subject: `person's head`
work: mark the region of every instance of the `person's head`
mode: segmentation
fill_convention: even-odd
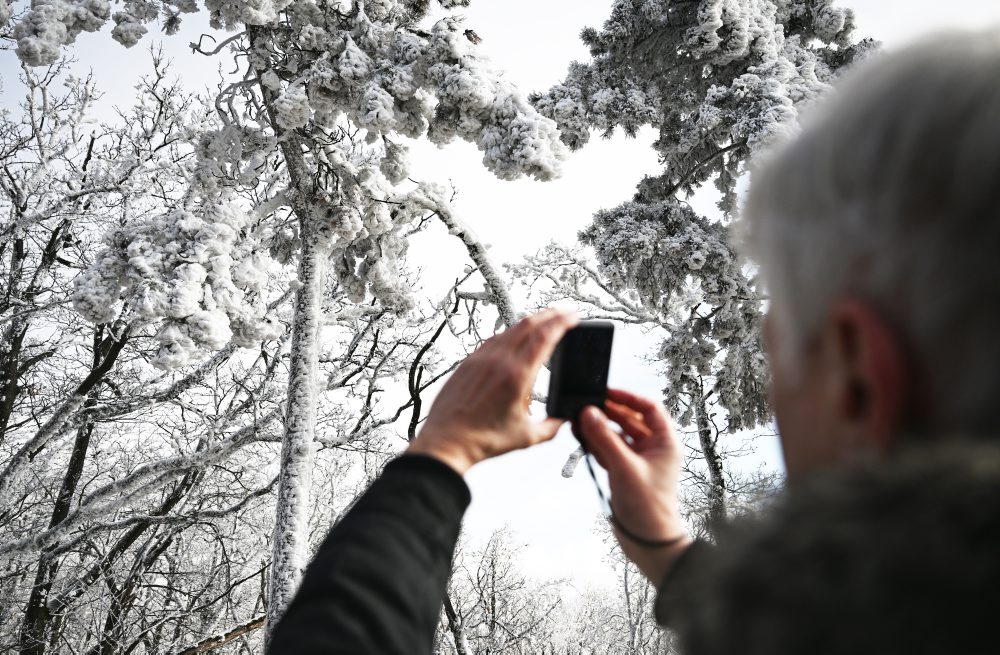
[[[771,298],[765,336],[772,362],[772,400],[791,478],[833,462],[890,453],[902,440],[949,433],[1000,436],[1000,165],[1000,32],[944,34],[895,53],[878,55],[847,74],[828,99],[818,106],[798,137],[765,159],[753,173],[745,209],[751,253],[759,264]]]

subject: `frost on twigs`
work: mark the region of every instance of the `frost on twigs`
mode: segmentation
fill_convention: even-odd
[[[333,126],[341,116],[366,131],[370,139],[398,134],[413,138],[427,135],[433,143],[444,144],[458,137],[476,144],[483,153],[483,164],[500,178],[511,179],[526,175],[545,180],[557,176],[566,154],[553,121],[540,115],[515,88],[479,57],[457,18],[444,18],[433,25],[429,32],[405,28],[400,22],[404,14],[399,3],[358,6],[356,14],[333,19],[340,25],[316,25],[311,15],[289,8],[290,22],[302,41],[312,44],[312,49],[294,52],[295,77],[304,80],[305,96],[290,104],[287,89],[278,101],[279,116],[285,116],[293,106],[298,117],[306,111],[301,102],[307,102],[318,126]],[[297,125],[302,121],[280,118]]]
[[[730,430],[754,427],[768,419],[764,388],[766,371],[759,343],[761,299],[729,241],[727,227],[697,215],[687,204],[673,198],[650,204],[633,202],[596,213],[593,224],[581,234],[582,241],[594,248],[599,272],[611,288],[633,290],[643,309],[669,330],[658,354],[666,372],[665,401],[683,425],[691,419],[692,404],[681,402],[684,396],[691,393],[691,385],[713,378],[719,402],[728,412]]]
[[[18,56],[28,65],[37,66],[54,64],[61,54],[60,50],[63,45],[72,43],[81,32],[93,32],[99,30],[110,16],[110,4],[105,0],[38,0],[33,3],[31,10],[14,26],[13,35],[18,44],[16,51]]]
[[[561,471],[561,476],[565,478],[571,478],[574,474],[580,462],[585,455],[585,453],[582,447],[577,447],[568,457]]]
[[[700,430],[710,424],[709,404],[721,406],[727,415],[720,429],[731,431],[753,427],[769,419],[763,390],[767,375],[760,346],[760,291],[732,245],[727,226],[737,207],[737,184],[751,159],[766,147],[794,133],[800,110],[824,93],[839,70],[867,54],[874,42],[855,40],[853,11],[835,6],[834,0],[704,0],[688,2],[616,2],[602,29],[585,29],[581,35],[591,54],[590,61],[572,64],[563,82],[530,99],[538,109],[558,122],[564,143],[575,149],[585,145],[593,128],[608,136],[618,127],[631,136],[644,124],[658,131],[654,144],[663,168],[639,181],[635,198],[611,210],[599,211],[580,239],[593,248],[596,264],[584,260],[568,265],[557,257],[528,263],[531,274],[549,276],[558,291],[598,310],[634,323],[658,325],[666,334],[657,354],[667,376],[664,399],[683,424],[693,421],[700,411]],[[710,183],[719,192],[719,216],[700,217],[684,199]]]
[[[235,32],[208,49],[196,43],[192,49],[204,55],[235,55],[234,80],[224,80],[212,104],[218,123],[193,141],[196,159],[184,199],[115,231],[106,248],[79,278],[73,298],[78,310],[94,321],[106,320],[116,309],[128,319],[155,328],[159,347],[154,363],[163,368],[179,367],[228,342],[249,346],[270,336],[266,305],[268,272],[273,265],[297,270],[282,447],[267,622],[272,627],[290,599],[305,563],[317,412],[321,393],[316,373],[327,321],[336,321],[344,304],[393,316],[408,314],[416,305],[406,273],[408,238],[444,207],[423,188],[411,189],[403,138],[426,138],[439,145],[460,138],[479,147],[485,167],[503,180],[529,176],[543,181],[557,176],[566,153],[554,121],[541,114],[476,52],[479,38],[450,11],[467,3],[462,0],[439,0],[439,21],[429,21],[429,1],[205,0],[124,0],[116,10],[112,38],[132,46],[154,19],[163,14],[165,31],[176,32],[182,13],[205,8],[213,28]],[[109,7],[94,0],[91,14],[75,10],[89,5],[61,0],[39,0],[18,24],[21,57],[30,64],[47,63],[83,29],[96,30],[111,17]],[[451,219],[489,285],[506,323],[516,315],[478,240]],[[62,11],[56,25],[44,2]]]
[[[301,86],[295,85],[285,89],[275,102],[275,112],[278,125],[285,130],[294,130],[306,125],[310,120],[312,113],[305,90]]]
[[[161,368],[173,368],[185,365],[207,352],[218,350],[230,342],[249,347],[277,335],[277,328],[261,300],[272,264],[260,252],[256,239],[239,237],[249,228],[250,216],[228,204],[220,202],[207,204],[194,210],[179,209],[131,223],[109,237],[109,246],[77,280],[73,295],[74,304],[84,317],[95,323],[108,323],[120,314],[123,303],[127,303],[130,318],[158,324],[156,338],[160,345],[153,363]]]
[[[301,0],[258,0],[234,3],[206,0],[214,27],[232,29],[241,26],[279,29],[282,47],[295,42],[297,48],[286,48],[279,67],[267,66],[260,81],[277,95],[273,105],[278,126],[288,131],[305,127],[312,120],[321,127],[333,128],[342,117],[366,131],[370,139],[395,133],[415,138],[425,135],[439,145],[458,137],[476,144],[483,153],[483,165],[503,180],[528,175],[544,181],[557,176],[566,153],[553,120],[539,114],[523,95],[476,54],[476,46],[458,17],[445,16],[424,32],[413,25],[427,13],[427,7],[399,1],[312,4]],[[110,17],[116,22],[111,37],[128,47],[138,42],[161,12],[168,17],[164,29],[175,32],[182,13],[196,11],[198,3],[129,0],[112,16],[106,0],[38,0],[14,28],[20,58],[30,65],[49,65],[57,59],[61,47],[72,43],[81,31],[97,31]],[[443,0],[439,3],[445,11],[466,5],[467,1]]]
[[[851,9],[834,7],[834,0],[706,0],[688,3],[616,3],[602,30],[586,29],[581,36],[593,54],[591,62],[572,64],[564,81],[530,99],[541,112],[557,121],[564,141],[572,148],[583,147],[595,127],[607,136],[618,126],[632,136],[641,125],[652,126],[660,132],[654,146],[664,162],[664,171],[644,184],[654,199],[680,191],[690,192],[712,179],[723,193],[722,208],[730,212],[735,206],[734,184],[749,156],[793,131],[801,107],[823,94],[838,69],[863,56],[874,46],[870,40],[853,41],[854,18]]]

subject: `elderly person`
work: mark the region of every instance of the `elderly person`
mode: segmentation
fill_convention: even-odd
[[[1000,38],[996,33],[945,36],[858,68],[816,112],[797,138],[772,155],[755,171],[745,209],[750,245],[772,294],[764,335],[771,362],[771,399],[781,438],[790,487],[771,515],[739,530],[720,549],[688,539],[677,503],[681,451],[660,403],[612,389],[605,409],[586,408],[579,419],[580,436],[608,472],[615,521],[659,547],[640,544],[619,532],[621,547],[659,590],[657,618],[677,625],[685,648],[694,653],[974,652],[998,607],[1000,527],[1000,459],[994,446],[958,446],[962,441],[988,441],[1000,434],[1000,345],[997,303],[1000,295]],[[273,652],[430,652],[459,524],[469,498],[461,475],[479,461],[554,437],[560,421],[532,422],[522,404],[540,367],[575,318],[546,310],[489,340],[457,369],[435,401],[418,439],[385,472],[327,538],[272,640]]]

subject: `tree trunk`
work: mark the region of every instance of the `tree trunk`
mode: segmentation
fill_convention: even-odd
[[[308,545],[308,512],[312,481],[312,465],[319,390],[318,383],[319,339],[327,247],[322,244],[315,217],[316,189],[303,153],[303,143],[300,135],[282,130],[273,112],[276,94],[259,80],[268,68],[266,61],[255,62],[258,86],[267,107],[267,118],[279,141],[291,184],[291,205],[300,227],[300,256],[293,318],[286,422],[279,465],[280,469],[265,627],[265,645],[269,643],[275,627],[298,587],[306,564]],[[260,27],[247,26],[251,47],[269,51],[270,32]]]
[[[58,560],[51,557],[49,552],[44,551],[40,554],[35,578],[24,615],[19,642],[19,652],[23,655],[42,655],[45,651],[46,637],[52,617],[47,604],[49,592],[55,579],[59,564]],[[94,426],[93,421],[85,421],[78,429],[68,465],[50,518],[49,529],[54,528],[64,520],[68,514],[82,473]],[[97,326],[93,338],[93,351],[92,372],[101,366],[101,353],[107,349],[102,326]],[[95,405],[95,390],[91,389],[83,409],[89,409]],[[112,335],[107,339],[114,340]],[[120,349],[113,352],[120,353]]]
[[[0,403],[0,445],[4,442],[9,421],[19,389],[17,384],[20,359],[20,352],[27,327],[25,318],[14,318],[4,330],[3,339],[0,343]],[[0,310],[6,312],[14,301],[20,300],[18,293],[25,259],[24,239],[20,234],[12,242],[10,265],[6,288],[0,301]]]
[[[8,427],[15,403],[21,390],[18,384],[21,349],[27,328],[26,322],[20,319],[15,319],[5,332],[3,340],[0,346],[0,444],[4,443]]]
[[[452,634],[455,645],[457,655],[469,655],[470,652],[465,637],[461,618],[455,610],[450,598],[450,594],[446,594],[444,601],[444,607],[449,629]]]
[[[725,522],[727,517],[726,496],[726,483],[723,470],[722,460],[712,434],[712,426],[709,418],[706,398],[699,388],[699,396],[695,398],[696,406],[696,421],[700,447],[708,472],[708,487],[707,491],[708,505],[708,527],[709,535],[713,540],[718,538],[719,529]]]
[[[51,557],[46,551],[39,556],[37,572],[23,619],[19,648],[22,655],[40,655],[45,652],[46,635],[51,616],[47,606],[48,595],[58,570],[58,561]],[[94,427],[93,423],[86,423],[78,429],[69,464],[58,496],[53,511],[49,526],[50,529],[62,522],[68,514],[71,502],[78,484]]]
[[[312,477],[312,460],[318,398],[318,382],[319,334],[325,262],[324,249],[320,244],[314,222],[310,217],[301,215],[299,220],[302,245],[298,271],[299,286],[296,293],[292,335],[286,428],[282,446],[276,516],[272,542],[272,558],[265,638],[269,642],[274,628],[298,587],[306,563],[308,540],[308,511]]]

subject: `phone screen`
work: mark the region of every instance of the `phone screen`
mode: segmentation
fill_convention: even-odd
[[[606,395],[608,374],[614,331],[613,323],[603,321],[585,321],[567,332],[555,350],[550,366],[549,393],[547,403],[547,411],[550,416],[573,420],[585,405],[603,406]]]
[[[609,331],[601,329],[591,329],[585,328],[568,331],[564,345],[562,367],[562,389],[570,395],[591,395],[596,392],[603,394],[607,384],[608,368],[612,344]]]

